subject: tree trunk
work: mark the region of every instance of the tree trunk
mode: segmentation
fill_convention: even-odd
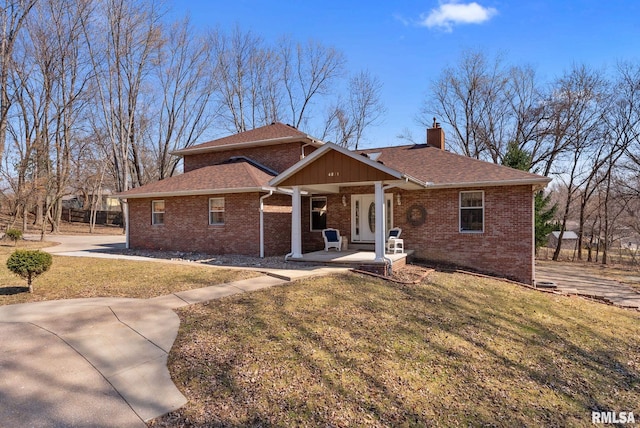
[[[22,226],[22,230],[25,234],[28,230],[28,208],[26,204],[27,203],[23,204]]]

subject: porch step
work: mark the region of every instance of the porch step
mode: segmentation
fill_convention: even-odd
[[[350,242],[348,246],[348,248],[352,250],[365,251],[375,251],[375,244],[371,243],[356,243]]]

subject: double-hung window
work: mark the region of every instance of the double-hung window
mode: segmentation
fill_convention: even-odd
[[[164,225],[165,204],[165,200],[153,200],[152,203],[152,225]]]
[[[224,221],[225,203],[224,198],[219,197],[217,198],[209,198],[209,225],[223,225]]]
[[[312,231],[320,231],[327,228],[327,222],[326,218],[327,210],[327,197],[311,197],[311,217],[310,222]]]
[[[484,191],[464,191],[460,193],[460,232],[481,233],[484,231]]]

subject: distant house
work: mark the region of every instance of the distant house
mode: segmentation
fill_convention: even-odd
[[[120,199],[112,195],[110,191],[106,191],[99,195],[95,195],[96,204],[95,209],[99,211],[120,211],[121,209]],[[87,195],[88,201],[85,201],[85,196],[80,194],[78,195],[70,195],[63,197],[62,202],[63,208],[67,209],[82,210],[86,206],[90,205],[93,195]]]
[[[385,236],[390,227],[401,227],[405,250],[410,248],[417,259],[448,263],[529,283],[534,280],[534,257],[533,194],[551,181],[545,177],[446,152],[443,130],[437,125],[427,131],[427,143],[353,151],[316,139],[288,125],[276,123],[174,152],[183,159],[185,173],[118,194],[128,203],[128,247],[258,256],[284,255],[298,260],[305,253],[324,249],[322,229],[337,228],[350,244],[370,244],[377,261],[385,261]]]
[[[566,249],[573,250],[577,248],[578,240],[578,236],[575,232],[571,231],[564,231],[562,241],[561,249]],[[548,239],[548,247],[552,248],[556,248],[557,246],[560,235],[560,231],[554,231],[549,234]]]

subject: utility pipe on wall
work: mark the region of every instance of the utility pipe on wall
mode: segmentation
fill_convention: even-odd
[[[260,244],[259,242],[260,250],[260,258],[264,258],[264,200],[269,197],[273,195],[273,191],[269,191],[269,193],[264,195],[260,197],[260,204],[259,208],[260,216],[259,220]]]
[[[128,202],[125,198],[122,201],[123,218],[125,229],[125,247],[126,249],[130,249],[130,234],[129,215]]]

